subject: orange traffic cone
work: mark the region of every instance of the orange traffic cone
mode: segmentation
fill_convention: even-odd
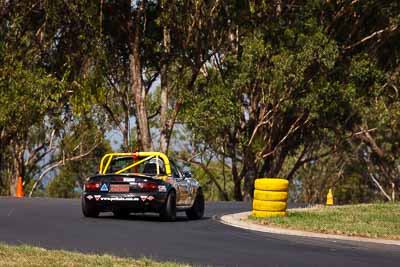
[[[23,185],[22,181],[22,177],[20,176],[19,175],[17,185],[16,196],[17,198],[21,198],[24,197]]]

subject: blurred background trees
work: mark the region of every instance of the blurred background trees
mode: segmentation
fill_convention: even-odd
[[[202,183],[206,196],[213,200],[247,200],[251,198],[254,180],[260,177],[285,177],[291,181],[293,200],[310,203],[322,203],[328,190],[332,188],[339,203],[364,202],[379,200],[391,201],[400,197],[399,153],[400,11],[400,4],[395,1],[226,1],[222,0],[206,1],[124,1],[102,0],[89,3],[78,1],[22,1],[0,1],[0,194],[13,195],[17,176],[22,176],[29,191],[59,197],[75,197],[85,177],[93,173],[100,156],[107,151],[159,150],[179,158]]]

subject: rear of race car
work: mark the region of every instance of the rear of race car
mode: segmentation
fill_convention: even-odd
[[[101,212],[114,212],[115,215],[126,215],[132,212],[159,212],[165,204],[169,190],[172,186],[160,179],[156,179],[148,176],[118,174],[110,174],[106,175],[100,175],[94,176],[88,179],[84,186],[84,190],[82,196],[82,210],[84,215],[88,217],[96,217]]]

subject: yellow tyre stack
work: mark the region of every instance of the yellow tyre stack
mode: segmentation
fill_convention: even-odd
[[[255,186],[252,215],[256,217],[286,216],[287,201],[288,195],[288,180],[284,179],[272,178],[260,178],[255,180]]]

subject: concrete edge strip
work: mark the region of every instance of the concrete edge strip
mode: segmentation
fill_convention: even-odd
[[[241,213],[231,214],[220,216],[222,217],[217,218],[221,223],[232,226],[244,229],[262,232],[276,234],[298,236],[315,238],[328,239],[332,239],[350,241],[364,242],[391,245],[395,245],[400,246],[400,241],[394,240],[378,239],[359,237],[355,237],[339,235],[331,234],[326,234],[304,231],[272,227],[264,226],[242,220],[248,217],[252,212],[243,212]]]

